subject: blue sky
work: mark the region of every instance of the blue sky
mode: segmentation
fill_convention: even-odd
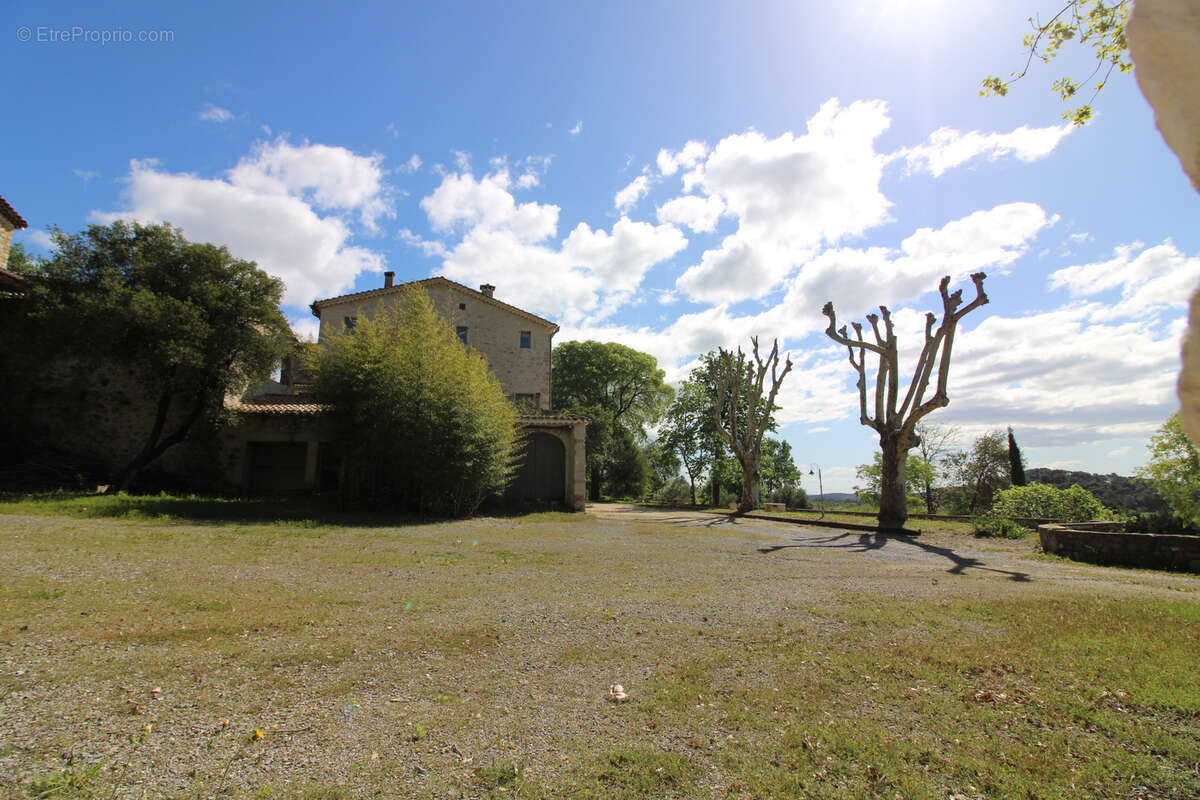
[[[969,272],[986,270],[990,303],[962,321],[950,381],[951,404],[928,419],[961,428],[963,445],[984,431],[1013,426],[1029,464],[1127,474],[1144,462],[1146,438],[1176,408],[1173,387],[1186,296],[1200,278],[1199,199],[1163,142],[1131,75],[1116,77],[1097,100],[1097,120],[1083,129],[1066,129],[1048,85],[1061,74],[1085,75],[1091,67],[1079,53],[1036,69],[1004,99],[978,98],[980,79],[1021,68],[1026,16],[1052,11],[1053,2],[848,1],[843,3],[785,2],[345,4],[292,3],[285,13],[252,1],[172,8],[160,3],[15,3],[0,34],[0,60],[14,81],[0,191],[32,225],[19,238],[38,251],[48,224],[70,231],[121,217],[172,221],[190,238],[219,242],[287,281],[286,313],[302,335],[315,327],[306,305],[317,298],[381,285],[384,268],[408,280],[441,274],[470,285],[495,283],[497,297],[560,322],[559,342],[582,337],[618,341],[654,354],[674,381],[707,349],[778,337],[796,363],[781,392],[783,431],[803,465],[820,464],[828,491],[849,490],[855,465],[870,461],[875,435],[857,422],[857,402],[845,353],[822,336],[826,299],[846,322],[884,302],[894,311],[909,364],[925,310],[939,311],[937,279],[949,273],[970,297]]]

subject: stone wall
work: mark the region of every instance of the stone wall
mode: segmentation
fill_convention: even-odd
[[[0,268],[6,268],[13,233],[15,229],[12,223],[2,214],[0,214]]]
[[[1123,532],[1123,523],[1097,522],[1065,525],[1041,525],[1038,529],[1042,547],[1045,552],[1095,564],[1187,571],[1200,573],[1200,536],[1190,536]]]
[[[9,386],[7,431],[13,438],[51,449],[80,456],[100,469],[99,479],[108,480],[140,451],[153,426],[157,399],[153,385],[129,370],[127,365],[105,361],[82,363],[74,359],[62,359],[45,366],[39,383],[19,393]],[[190,439],[169,449],[146,469],[171,476],[168,483],[204,488],[220,481],[219,466],[213,461],[217,445],[215,433],[201,419],[193,427]],[[173,432],[186,412],[184,398],[175,399],[163,435]]]

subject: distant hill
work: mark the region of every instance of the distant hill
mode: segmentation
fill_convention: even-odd
[[[858,502],[858,498],[856,494],[852,493],[827,493],[824,495],[814,495],[810,496],[810,501],[815,503],[820,499],[830,503],[839,502]]]
[[[1064,489],[1076,484],[1089,491],[1106,507],[1118,510],[1155,513],[1167,511],[1168,507],[1159,496],[1149,481],[1142,478],[1121,476],[1113,474],[1104,475],[1085,472],[1043,468],[1026,469],[1026,478],[1029,483],[1042,483]]]

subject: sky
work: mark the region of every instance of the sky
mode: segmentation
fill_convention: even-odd
[[[960,321],[945,407],[925,419],[958,429],[962,447],[988,431],[1012,427],[1029,466],[1128,474],[1146,462],[1146,440],[1177,407],[1174,389],[1187,296],[1200,279],[1200,200],[1162,139],[1132,75],[1115,76],[1096,100],[1093,123],[1069,128],[1049,84],[1064,73],[1084,78],[1092,65],[1078,49],[1033,70],[1004,98],[979,97],[981,79],[1021,69],[1027,17],[1058,10],[1040,0],[925,0],[438,3],[289,3],[286,12],[252,0],[198,4],[10,2],[0,37],[0,62],[11,83],[0,192],[31,224],[15,238],[36,253],[47,253],[49,225],[73,232],[121,218],[174,223],[189,239],[220,243],[285,281],[284,312],[302,338],[317,330],[307,305],[317,299],[381,286],[385,269],[402,281],[441,275],[468,285],[495,284],[497,298],[558,322],[557,342],[588,339],[619,342],[654,355],[672,383],[686,379],[700,355],[714,348],[778,344],[794,362],[779,395],[781,429],[804,473],[820,467],[826,492],[851,490],[856,465],[870,462],[878,436],[859,424],[855,376],[844,350],[824,336],[823,303],[831,300],[841,325],[885,305],[894,313],[903,374],[913,368],[927,311],[941,315],[940,277],[974,298],[969,274],[983,270],[988,303]]]

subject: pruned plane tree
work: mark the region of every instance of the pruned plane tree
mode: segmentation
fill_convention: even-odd
[[[921,443],[914,427],[926,415],[949,404],[947,389],[952,348],[958,323],[967,314],[989,301],[983,287],[985,273],[980,272],[970,275],[976,291],[975,299],[963,306],[962,290],[949,292],[950,276],[943,277],[938,285],[943,307],[941,324],[932,312],[926,314],[924,343],[906,390],[901,394],[897,342],[890,311],[886,306],[880,306],[880,314],[866,314],[873,341],[864,337],[862,323],[852,322],[853,339],[844,324],[838,328],[832,302],[827,302],[821,311],[829,320],[826,333],[832,340],[847,347],[850,363],[858,374],[857,386],[860,402],[860,422],[878,433],[882,456],[882,465],[879,525],[881,529],[901,529],[907,519],[907,500],[905,492],[905,462],[909,449]],[[872,401],[867,379],[868,352],[878,360]],[[926,399],[932,381],[933,394]]]

